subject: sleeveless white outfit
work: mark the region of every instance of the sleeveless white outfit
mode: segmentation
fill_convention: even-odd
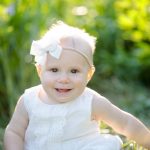
[[[42,87],[40,85],[26,90],[23,96],[24,98],[24,104],[29,116],[29,124],[26,131],[25,138],[24,150],[120,150],[122,142],[118,136],[100,134],[99,125],[95,120],[91,121],[91,112],[92,94],[92,90],[86,88],[82,95],[76,99],[70,102],[60,104],[56,104],[52,105],[46,104],[41,101],[38,96],[39,89]]]

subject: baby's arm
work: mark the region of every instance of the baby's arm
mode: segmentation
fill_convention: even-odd
[[[4,149],[7,150],[23,150],[24,148],[24,139],[25,133],[28,123],[28,115],[25,109],[24,105],[23,98],[21,97],[18,102],[15,109],[14,113],[10,122],[7,127],[5,131],[4,138]]]
[[[146,148],[150,149],[150,130],[140,121],[132,115],[119,109],[119,108],[115,106],[111,103],[105,98],[99,95],[95,94],[94,98],[93,99],[93,104],[92,109],[93,107],[92,115],[98,119],[99,119],[105,122],[106,123],[119,133],[126,136],[126,137],[135,141]]]

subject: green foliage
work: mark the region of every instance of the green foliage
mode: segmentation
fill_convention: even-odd
[[[4,129],[0,128],[0,150],[3,150],[3,139]]]
[[[0,40],[0,109],[0,127],[4,128],[8,122],[16,104],[17,100],[25,88],[38,84],[39,82],[34,65],[33,65],[31,56],[29,54],[30,47],[32,40],[37,39],[44,33],[53,22],[60,19],[70,24],[81,28],[85,28],[88,32],[97,37],[97,46],[94,58],[96,69],[95,76],[89,85],[95,89],[106,94],[109,97],[113,99],[121,99],[118,102],[114,101],[118,105],[131,112],[145,121],[150,117],[145,115],[150,114],[149,92],[144,86],[150,87],[150,16],[150,0],[139,0],[141,1],[133,0],[94,0],[90,1],[78,0],[71,1],[69,0],[23,0],[25,1],[19,0],[4,0],[0,4]]]

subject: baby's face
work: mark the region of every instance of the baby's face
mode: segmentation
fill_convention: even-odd
[[[76,52],[67,50],[63,50],[63,51],[60,58],[58,59],[57,59],[53,57],[48,54],[46,63],[44,69],[42,69],[40,76],[41,82],[44,89],[48,97],[49,102],[52,103],[62,103],[74,100],[76,98],[82,93],[87,84],[88,80],[88,75],[90,68],[87,62],[83,56]]]

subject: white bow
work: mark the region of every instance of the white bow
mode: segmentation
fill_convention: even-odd
[[[45,61],[47,52],[49,52],[51,56],[55,57],[55,58],[59,59],[60,56],[62,51],[62,47],[60,46],[58,41],[56,40],[47,41],[41,40],[37,40],[39,41],[33,41],[31,47],[30,54],[35,56],[35,61],[40,64],[43,64]]]

